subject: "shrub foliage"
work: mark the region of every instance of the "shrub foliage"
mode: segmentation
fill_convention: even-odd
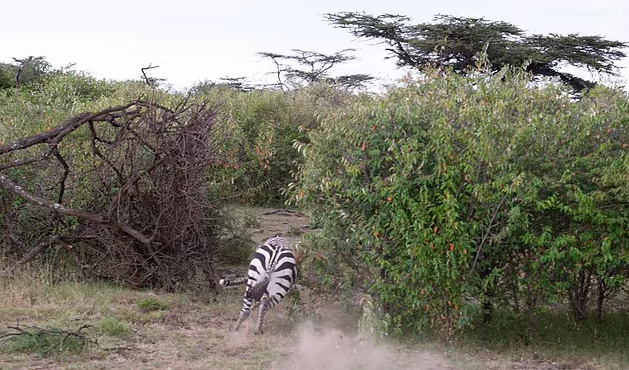
[[[307,141],[306,132],[318,125],[321,117],[332,112],[341,110],[354,98],[344,89],[338,89],[326,84],[314,84],[307,87],[288,92],[269,90],[256,90],[244,93],[237,90],[223,87],[214,87],[195,90],[199,98],[208,100],[220,106],[220,117],[228,136],[222,148],[226,160],[215,164],[215,169],[220,172],[223,180],[231,182],[233,186],[225,189],[225,197],[236,198],[249,205],[275,205],[282,204],[286,201],[285,190],[304,159],[293,146],[294,141]]]
[[[409,79],[404,86],[331,117],[309,135],[310,144],[298,145],[306,160],[295,184],[291,185],[292,200],[309,209],[324,231],[311,238],[310,263],[325,270],[325,281],[367,291],[376,297],[391,319],[392,328],[418,330],[436,326],[447,334],[469,323],[474,312],[482,308],[488,320],[496,302],[531,316],[551,302],[569,302],[577,318],[582,318],[590,298],[595,296],[601,312],[605,302],[627,279],[629,272],[629,198],[627,176],[629,165],[629,101],[624,93],[603,88],[595,89],[581,101],[572,101],[568,93],[552,83],[545,86],[531,84],[531,75],[507,68],[492,76],[477,73],[467,76],[431,71],[419,79]]]

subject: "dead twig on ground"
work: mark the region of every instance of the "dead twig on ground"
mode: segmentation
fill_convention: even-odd
[[[0,336],[0,343],[15,343],[22,339],[24,342],[21,350],[28,350],[46,355],[52,352],[58,351],[60,352],[81,350],[91,345],[97,344],[97,341],[90,338],[82,331],[93,327],[90,325],[82,325],[75,331],[56,328],[52,327],[44,328],[36,326],[30,326],[22,325],[18,322],[15,326],[6,327],[11,331]]]
[[[288,215],[292,215],[300,217],[306,217],[302,212],[285,209],[277,209],[279,210],[270,211],[261,213],[260,215],[267,215],[278,214],[283,215],[281,214]]]

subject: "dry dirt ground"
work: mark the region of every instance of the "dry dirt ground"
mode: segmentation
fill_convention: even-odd
[[[241,288],[223,290],[217,299],[195,295],[157,293],[148,291],[134,291],[113,286],[66,283],[54,285],[38,284],[32,278],[0,282],[0,331],[15,324],[59,327],[74,330],[84,324],[92,325],[84,332],[98,341],[82,354],[55,354],[43,357],[38,355],[0,352],[0,370],[37,369],[112,369],[133,370],[156,369],[260,369],[279,370],[302,369],[349,370],[353,369],[376,370],[385,369],[454,370],[492,369],[517,370],[574,370],[613,369],[588,362],[563,362],[543,361],[527,354],[498,354],[474,350],[462,350],[452,346],[444,347],[437,343],[375,342],[367,338],[357,339],[356,334],[356,318],[333,304],[320,310],[320,319],[316,323],[291,319],[288,314],[290,302],[286,299],[268,313],[264,335],[253,335],[253,321],[251,317],[239,332],[230,332],[227,327],[238,316],[242,295]],[[271,209],[256,208],[234,210],[255,219],[250,228],[251,238],[258,243],[277,233],[287,234],[292,244],[300,241],[302,232],[308,232],[308,218],[302,214]],[[137,303],[153,298],[168,305],[168,309],[146,312]],[[107,320],[119,323],[123,329],[116,333],[107,330],[103,322]]]

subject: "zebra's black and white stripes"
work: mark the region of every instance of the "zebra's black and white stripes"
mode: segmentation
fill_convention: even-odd
[[[256,302],[260,303],[258,320],[255,333],[261,333],[263,320],[267,311],[278,303],[284,297],[295,282],[297,275],[296,261],[293,252],[289,249],[285,238],[276,236],[267,240],[264,244],[257,249],[248,269],[248,277],[233,280],[221,279],[218,283],[223,286],[229,286],[247,283],[242,311],[232,330],[237,330],[242,323],[249,315],[252,307]]]

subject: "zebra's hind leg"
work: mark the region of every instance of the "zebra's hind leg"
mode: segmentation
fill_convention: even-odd
[[[244,321],[247,319],[250,313],[250,309],[248,310],[243,309],[241,312],[237,321],[235,324],[230,326],[229,329],[231,331],[237,331],[242,323]]]
[[[255,331],[254,334],[261,334],[263,333],[262,328],[263,320],[266,313],[270,308],[271,306],[270,298],[268,295],[264,295],[266,296],[261,300],[259,309],[257,326]]]

